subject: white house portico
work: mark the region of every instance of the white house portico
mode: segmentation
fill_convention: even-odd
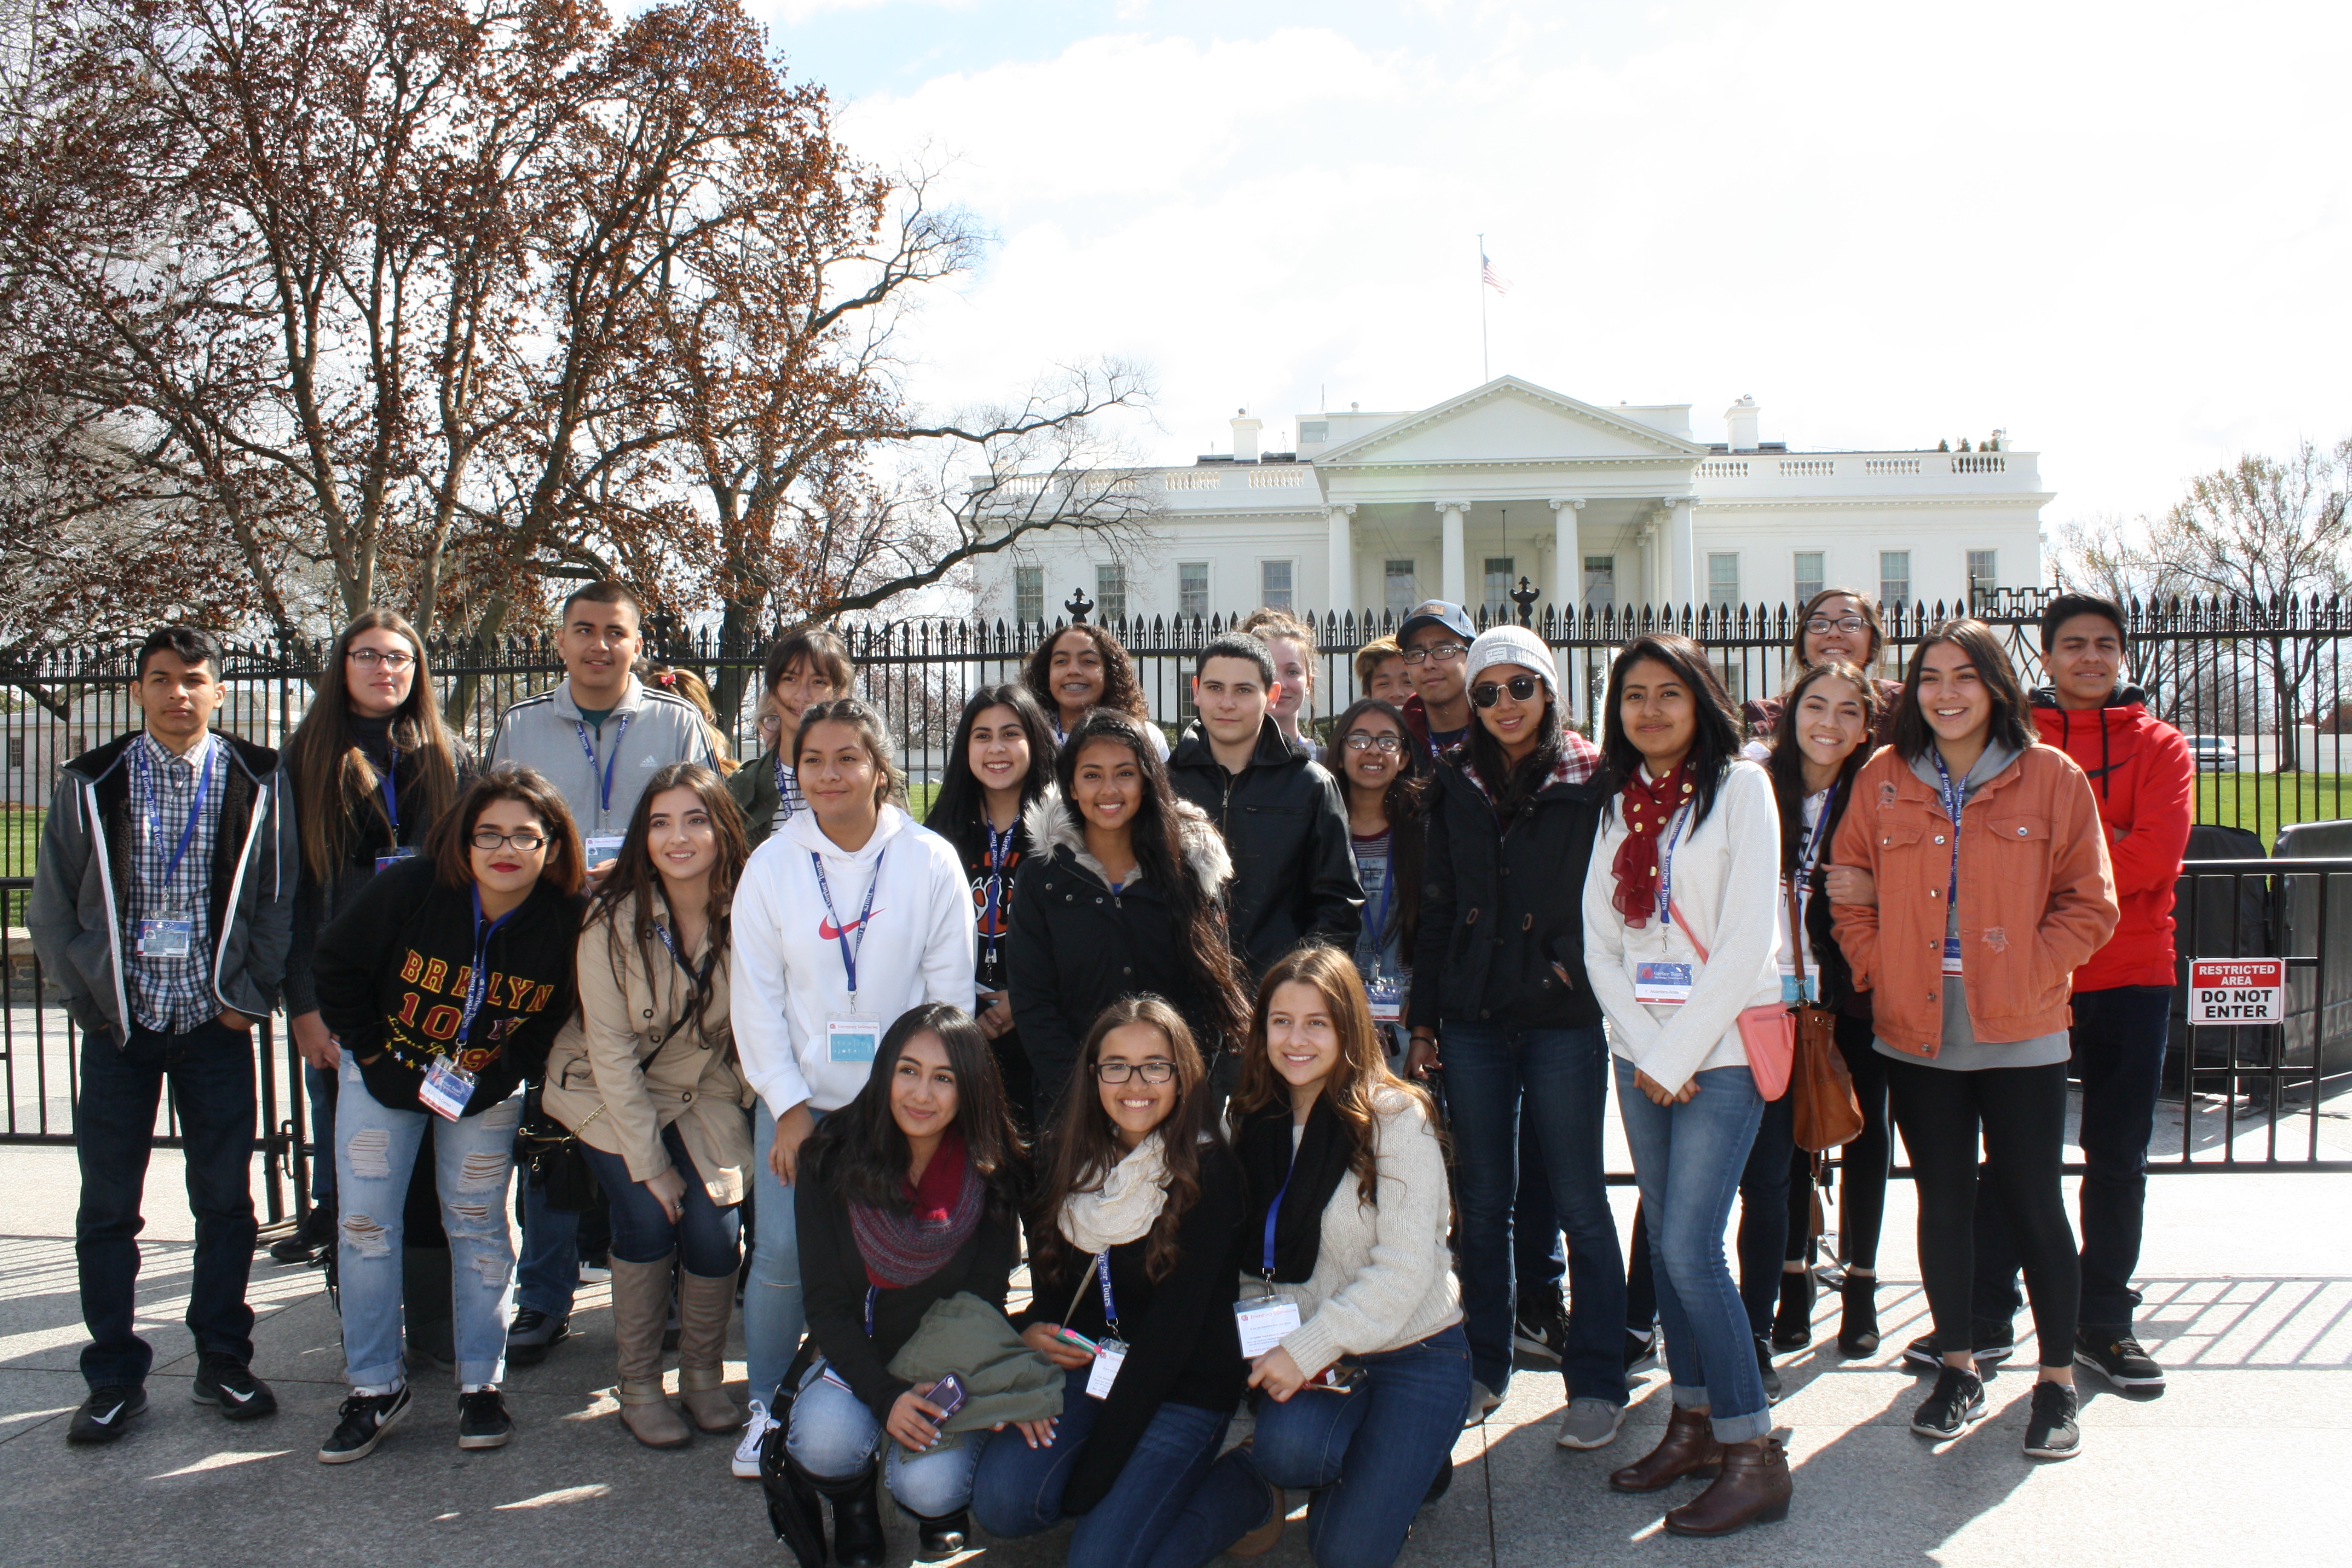
[[[1726,439],[1707,443],[1692,436],[1688,405],[1596,406],[1507,375],[1422,411],[1297,415],[1295,451],[1260,452],[1261,422],[1244,413],[1234,420],[1234,451],[1142,476],[1158,512],[1142,544],[1059,530],[984,562],[976,586],[981,614],[1043,619],[1073,585],[1087,588],[1105,616],[1223,614],[1266,604],[1303,610],[1398,611],[1431,595],[1499,609],[1522,576],[1553,606],[1794,601],[1826,583],[1845,583],[1883,599],[1964,599],[1969,591],[2039,582],[2041,489],[2036,458],[1997,439],[1982,451],[1792,451],[1759,437],[1759,412],[1747,398],[1726,411]]]

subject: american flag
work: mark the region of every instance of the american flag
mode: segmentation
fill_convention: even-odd
[[[1508,294],[1510,288],[1509,281],[1496,271],[1490,259],[1482,252],[1482,279],[1485,285],[1493,289],[1499,294]]]

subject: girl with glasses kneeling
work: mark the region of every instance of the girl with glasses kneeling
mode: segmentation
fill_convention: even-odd
[[[341,1214],[339,1263],[342,1331],[351,1393],[319,1458],[325,1464],[362,1459],[412,1403],[401,1356],[402,1216],[413,1164],[431,1113],[442,1218],[453,1256],[461,1449],[503,1447],[513,1430],[500,1396],[509,1286],[514,1260],[506,1212],[523,1080],[541,1070],[551,1041],[573,1007],[572,958],[581,919],[582,846],[562,795],[536,772],[509,765],[478,779],[433,829],[423,854],[383,869],[320,936],[312,960],[320,1012],[340,1051],[335,1160]]]
[[[1239,1532],[1227,1523],[1233,1507],[1200,1494],[1246,1379],[1234,1310],[1243,1205],[1240,1171],[1218,1131],[1202,1058],[1184,1020],[1168,1002],[1148,995],[1119,999],[1097,1017],[1082,1046],[1078,1072],[1060,1106],[1051,1175],[1033,1229],[1033,1307],[1015,1320],[1025,1341],[1066,1370],[1063,1413],[1045,1446],[994,1439],[981,1456],[971,1509],[982,1529],[1003,1539],[1035,1534],[1076,1515],[1065,1561],[1074,1568],[1192,1568],[1210,1560]]]

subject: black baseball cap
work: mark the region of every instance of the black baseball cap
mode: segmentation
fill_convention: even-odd
[[[1475,632],[1472,620],[1463,606],[1446,601],[1432,599],[1415,605],[1407,615],[1396,636],[1400,646],[1423,625],[1437,625],[1455,634],[1466,644],[1475,639]]]

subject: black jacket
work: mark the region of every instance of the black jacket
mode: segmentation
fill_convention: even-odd
[[[1441,1021],[1485,1022],[1554,1029],[1600,1025],[1603,1016],[1585,977],[1580,897],[1603,804],[1602,791],[1591,777],[1600,759],[1590,743],[1572,733],[1564,736],[1561,763],[1551,780],[1506,824],[1461,750],[1436,763],[1409,1016],[1412,1026],[1436,1026]]]
[[[498,1105],[525,1079],[541,1074],[554,1036],[577,1006],[572,963],[585,900],[542,882],[488,942],[486,963],[490,973],[483,1005],[466,1042],[453,1041],[470,980],[475,943],[471,889],[442,886],[432,860],[419,856],[387,868],[318,939],[311,968],[321,1020],[357,1060],[368,1090],[387,1109],[420,1110],[416,1095],[433,1058],[457,1051],[457,1065],[476,1073],[476,1085],[464,1113],[474,1115]]]
[[[1014,885],[1009,971],[1014,1021],[1034,1073],[1039,1121],[1042,1126],[1070,1080],[1087,1031],[1103,1007],[1123,995],[1151,992],[1173,1003],[1192,1026],[1204,1056],[1219,1049],[1213,1022],[1183,965],[1177,921],[1164,889],[1140,878],[1113,894],[1098,862],[1086,852],[1082,829],[1056,790],[1048,792],[1024,813],[1028,833],[1039,848]],[[1196,807],[1174,801],[1184,864],[1208,900],[1215,900],[1232,873],[1225,845]]]
[[[808,1329],[821,1353],[878,1420],[887,1421],[893,1403],[913,1384],[891,1375],[887,1365],[916,1331],[930,1305],[960,1293],[970,1293],[1002,1309],[1017,1259],[1018,1230],[1013,1221],[985,1215],[959,1251],[932,1276],[910,1287],[880,1289],[876,1300],[874,1333],[866,1333],[866,1270],[855,1240],[846,1202],[821,1169],[793,1187],[800,1263]]]
[[[1198,720],[1187,729],[1168,763],[1172,784],[1182,796],[1202,809],[1223,835],[1234,865],[1228,915],[1234,951],[1244,960],[1254,981],[1307,936],[1323,937],[1344,952],[1352,951],[1360,930],[1363,899],[1351,852],[1347,812],[1337,781],[1321,766],[1289,746],[1270,716],[1266,718],[1248,766],[1233,775],[1217,762]]]
[[[1844,1015],[1866,1020],[1872,1016],[1871,993],[1854,989],[1852,969],[1833,934],[1832,904],[1826,893],[1825,883],[1830,860],[1827,847],[1834,838],[1852,795],[1850,778],[1831,796],[1830,819],[1822,828],[1823,852],[1812,871],[1804,915],[1807,946],[1815,971],[1821,1003]]]
[[[1109,1249],[1112,1289],[1129,1353],[1081,1455],[1075,1463],[1062,1500],[1065,1514],[1086,1514],[1105,1498],[1131,1456],[1137,1440],[1162,1404],[1230,1412],[1242,1397],[1247,1375],[1233,1307],[1239,1294],[1244,1207],[1241,1173],[1232,1152],[1220,1142],[1202,1150],[1200,1196],[1177,1223],[1178,1261],[1165,1278],[1153,1282],[1146,1271],[1147,1237]],[[1109,1333],[1098,1285],[1079,1283],[1094,1269],[1093,1258],[1063,1244],[1057,1267],[1035,1282],[1031,1307],[1013,1320],[1018,1328],[1059,1322],[1097,1342]]]

